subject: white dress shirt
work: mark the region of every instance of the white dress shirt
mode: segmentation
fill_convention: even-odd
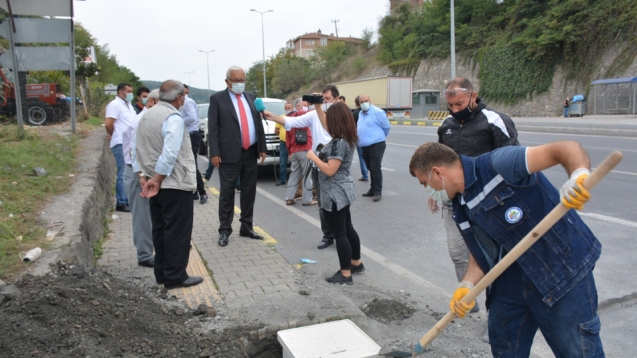
[[[122,134],[122,147],[126,164],[133,165],[132,154],[133,143],[136,137],[136,132],[139,122],[143,115],[148,110],[145,106],[140,113],[134,118],[126,129]]]
[[[243,107],[245,111],[248,123],[250,140],[250,146],[254,145],[257,141],[257,137],[255,125],[253,116],[248,102],[244,94],[241,94],[241,100],[243,104]],[[241,121],[241,117],[238,105],[237,95],[229,90],[228,91],[231,99],[234,106],[239,124],[241,128],[241,133],[243,133],[243,130]]]
[[[188,133],[199,130],[198,121],[199,123],[198,108],[194,100],[193,100],[187,95],[185,100],[184,105],[180,110],[184,122]]]
[[[110,146],[111,148],[122,143],[122,133],[126,130],[137,114],[131,104],[120,97],[117,97],[107,105],[105,113],[105,118],[115,118],[114,128],[111,139]]]

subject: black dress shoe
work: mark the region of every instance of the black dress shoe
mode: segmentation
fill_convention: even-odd
[[[226,234],[221,234],[219,238],[218,243],[219,246],[224,247],[228,245],[229,236]]]
[[[320,245],[318,245],[318,249],[324,249],[328,247],[334,243],[334,239],[323,238],[323,239]]]
[[[362,194],[363,197],[373,197],[374,195],[375,194],[371,191],[369,191],[367,192]]]
[[[195,192],[193,195],[193,200],[199,200],[200,198],[199,193]]]
[[[373,201],[376,202],[380,201],[381,199],[381,194],[377,194],[373,196]]]
[[[187,279],[183,282],[179,284],[164,284],[165,289],[172,289],[176,288],[189,287],[197,285],[203,282],[203,278],[199,277],[192,276]]]
[[[201,195],[200,200],[200,204],[205,204],[208,200],[208,196],[206,195]]]
[[[152,258],[142,261],[138,261],[138,266],[148,267],[153,268],[154,266],[154,257],[150,257]]]
[[[129,212],[131,211],[129,205],[127,204],[120,204],[116,205],[116,211],[125,212]]]
[[[265,238],[252,230],[248,231],[241,231],[239,232],[239,236],[244,237],[248,237],[252,239],[261,240],[262,240]]]

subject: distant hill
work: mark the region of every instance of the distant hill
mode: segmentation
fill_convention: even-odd
[[[190,97],[198,104],[205,103],[209,103],[208,89],[201,89],[193,87],[190,87]],[[142,80],[141,82],[147,87],[152,90],[160,87],[162,82],[158,81]],[[215,93],[215,90],[211,90],[210,93],[211,95]]]

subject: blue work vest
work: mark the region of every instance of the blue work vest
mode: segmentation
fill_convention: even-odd
[[[475,260],[485,274],[490,270],[487,258],[461,205],[466,205],[473,217],[473,222],[477,222],[481,228],[508,252],[544,218],[560,201],[559,192],[541,172],[531,174],[530,184],[525,186],[516,186],[506,183],[493,167],[491,152],[475,158],[461,156],[466,190],[453,199],[454,218]],[[551,306],[561,298],[593,268],[601,253],[601,244],[580,217],[574,210],[570,210],[552,228],[516,261],[543,295],[543,301]]]

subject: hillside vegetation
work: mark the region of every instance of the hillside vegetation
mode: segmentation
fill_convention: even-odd
[[[565,70],[566,79],[587,86],[599,65],[604,53],[611,45],[618,43],[629,43],[603,76],[610,77],[626,69],[632,62],[637,54],[637,8],[635,0],[505,0],[501,3],[491,0],[455,0],[456,52],[479,66],[480,91],[482,96],[491,100],[511,104],[523,99],[545,92],[550,88],[557,65]],[[402,4],[381,21],[379,31],[379,49],[378,60],[396,72],[415,73],[422,58],[446,58],[450,56],[450,0],[433,0],[415,11],[407,4]]]

